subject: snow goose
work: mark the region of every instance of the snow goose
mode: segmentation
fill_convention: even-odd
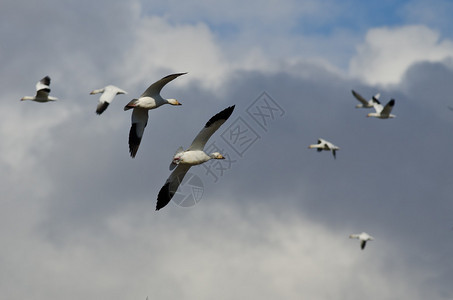
[[[205,145],[209,139],[231,115],[235,107],[234,105],[233,105],[218,113],[209,120],[195,138],[189,148],[184,152],[181,146],[174,156],[170,168],[174,170],[166,181],[164,185],[158,193],[156,210],[159,210],[168,204],[176,192],[186,173],[187,173],[191,166],[201,164],[211,159],[225,159],[220,153],[216,152],[208,154],[203,151]]]
[[[136,156],[148,119],[148,111],[165,104],[178,105],[182,105],[175,99],[165,99],[161,97],[160,92],[165,85],[176,78],[187,73],[177,73],[166,76],[149,86],[143,94],[137,99],[131,100],[124,108],[124,110],[133,109],[131,120],[132,125],[131,126],[129,136],[129,151],[132,158]]]
[[[368,101],[359,94],[353,90],[352,89],[352,93],[357,100],[361,102],[361,104],[357,104],[356,107],[357,108],[372,108],[373,106],[373,100],[378,101],[379,97],[380,97],[380,93],[378,93],[371,98],[373,99],[368,100]]]
[[[103,113],[107,108],[115,96],[119,94],[127,94],[127,92],[117,87],[112,85],[109,85],[101,89],[96,89],[90,92],[90,95],[99,94],[97,93],[102,93],[102,94],[99,99],[99,103],[97,106],[96,113],[99,115]]]
[[[348,237],[351,238],[355,238],[360,240],[361,242],[361,249],[363,250],[365,248],[366,244],[367,241],[371,241],[375,239],[374,238],[368,234],[364,232],[363,232],[359,234],[352,234]]]
[[[374,117],[382,119],[395,118],[396,116],[392,114],[391,113],[392,109],[395,104],[395,101],[396,100],[392,99],[383,107],[378,100],[374,100],[373,102],[373,106],[376,112],[367,114],[367,117]]]
[[[36,94],[34,97],[30,96],[26,96],[22,98],[21,97],[21,101],[28,100],[30,100],[42,103],[52,101],[58,100],[58,98],[50,96],[49,95],[50,91],[51,91],[49,87],[50,83],[50,78],[51,77],[47,76],[43,78],[36,84]]]
[[[311,149],[315,148],[319,152],[324,151],[322,150],[328,151],[332,151],[332,153],[334,157],[335,160],[336,156],[336,151],[340,149],[339,147],[323,139],[319,138],[318,140],[318,144],[313,144],[309,145],[310,150]]]

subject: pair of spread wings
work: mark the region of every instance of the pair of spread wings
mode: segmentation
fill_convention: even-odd
[[[147,125],[148,119],[148,110],[143,108],[137,107],[133,109],[131,121],[131,126],[129,134],[129,150],[131,157],[135,157],[137,152],[145,129]],[[156,95],[160,95],[161,90],[166,84],[180,76],[188,73],[177,73],[166,76],[149,86],[142,94],[139,98],[146,97],[155,97]]]
[[[235,107],[234,105],[225,109],[214,116],[209,120],[195,138],[190,146],[186,151],[193,151],[197,150],[202,151],[205,145],[209,139],[219,128],[231,115]],[[166,181],[164,185],[159,192],[157,200],[156,211],[166,206],[170,201],[176,192],[179,186],[187,172],[190,169],[191,165],[187,164],[179,164],[174,170]]]

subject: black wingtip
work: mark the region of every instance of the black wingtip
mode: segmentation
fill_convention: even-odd
[[[44,76],[46,77],[42,78],[40,82],[45,85],[50,85],[50,82],[51,80],[49,76]]]
[[[136,123],[133,123],[130,129],[129,138],[129,149],[130,155],[133,159],[135,157],[139,147],[141,140],[141,139],[142,138],[138,137],[136,129],[137,125]]]
[[[393,99],[392,98],[389,102],[390,107],[391,106],[394,106],[395,104],[395,100]]]
[[[135,158],[136,155],[138,150],[138,146],[134,146],[130,145],[129,150],[129,151],[131,158]]]
[[[106,110],[109,105],[109,103],[107,102],[103,102],[105,103],[102,103],[97,106],[96,112],[99,116],[100,115]]]
[[[169,188],[170,184],[168,181],[161,189],[159,192],[157,199],[156,207],[156,211],[158,211],[162,208],[166,206],[170,201],[172,197],[170,194]]]
[[[138,150],[138,147],[134,147],[130,146],[129,149],[129,151],[131,158],[135,158],[136,154]]]
[[[227,108],[213,116],[206,124],[205,127],[209,127],[210,126],[215,122],[219,120],[227,120],[231,115],[235,107],[235,105],[234,105]]]
[[[176,73],[165,76],[160,80],[165,79],[172,77],[176,78],[183,75],[187,74],[189,72],[184,72],[180,73]]]

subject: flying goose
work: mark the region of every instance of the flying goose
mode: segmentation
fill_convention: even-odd
[[[374,117],[382,119],[395,118],[396,116],[392,114],[391,113],[392,109],[395,104],[395,100],[393,99],[392,99],[383,107],[379,101],[373,99],[373,106],[376,112],[367,114],[367,117]]]
[[[51,91],[49,87],[50,83],[50,78],[51,77],[47,76],[43,78],[36,84],[36,94],[34,97],[30,96],[26,96],[21,98],[21,101],[28,100],[30,100],[42,103],[51,101],[55,101],[59,99],[58,98],[50,96],[49,95],[50,91]]]
[[[166,76],[149,86],[143,94],[137,99],[131,100],[124,108],[124,110],[133,109],[131,120],[132,125],[131,126],[129,136],[129,151],[132,158],[136,156],[148,119],[148,111],[156,108],[164,104],[181,105],[176,99],[165,99],[161,97],[160,92],[165,85],[176,78],[187,73],[177,73]]]
[[[103,113],[107,108],[115,96],[119,94],[127,94],[127,92],[117,87],[112,85],[109,85],[101,89],[96,89],[90,92],[90,95],[99,94],[97,93],[102,93],[102,94],[99,99],[99,103],[97,106],[96,113],[99,115]]]
[[[367,241],[371,241],[375,239],[374,238],[368,234],[364,232],[363,232],[359,234],[352,234],[348,237],[351,238],[355,238],[360,240],[361,242],[361,244],[360,244],[362,251],[365,248],[366,244]]]
[[[335,160],[336,156],[336,151],[340,149],[339,147],[321,138],[318,139],[318,144],[313,144],[309,145],[310,150],[311,149],[315,148],[319,152],[324,151],[322,150],[328,151],[332,151],[332,153],[334,157]]]
[[[372,108],[373,106],[373,100],[379,101],[378,100],[380,96],[380,93],[378,93],[371,98],[373,99],[368,100],[368,101],[359,94],[353,90],[352,89],[352,93],[357,100],[361,102],[361,104],[357,104],[356,107],[357,108]]]
[[[205,145],[209,139],[231,115],[235,107],[235,104],[218,113],[209,120],[195,138],[189,148],[185,151],[180,147],[174,156],[170,168],[174,170],[166,181],[164,185],[158,193],[156,210],[159,210],[168,204],[176,192],[186,173],[187,173],[191,166],[201,164],[211,159],[225,159],[220,153],[216,152],[208,154],[203,151]]]

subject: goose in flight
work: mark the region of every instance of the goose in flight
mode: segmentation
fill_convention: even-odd
[[[328,151],[332,151],[332,153],[334,157],[335,160],[336,156],[336,151],[340,149],[339,147],[323,139],[319,138],[318,140],[318,144],[313,144],[309,145],[310,150],[311,149],[315,148],[319,152],[324,151],[322,150]]]
[[[368,100],[368,101],[359,94],[353,90],[352,89],[352,93],[357,100],[361,102],[361,104],[357,104],[356,107],[357,108],[372,108],[373,106],[373,100],[378,101],[379,97],[380,97],[380,93],[378,93],[371,98],[373,99]]]
[[[102,94],[99,99],[99,103],[97,106],[96,113],[99,115],[103,113],[107,108],[115,96],[119,94],[127,94],[127,92],[117,87],[112,85],[109,85],[101,89],[96,89],[90,92],[90,95],[99,94],[97,93],[102,93]]]
[[[165,99],[161,97],[160,92],[165,85],[176,78],[187,73],[177,73],[166,76],[149,86],[143,94],[137,99],[131,100],[124,108],[124,110],[133,109],[131,120],[132,125],[131,126],[129,136],[129,151],[132,158],[136,156],[148,119],[148,111],[165,104],[178,105],[182,105],[175,99]]]
[[[36,84],[36,94],[34,97],[30,96],[26,96],[21,98],[21,101],[28,100],[30,100],[42,103],[51,101],[55,101],[59,99],[58,98],[50,96],[49,95],[50,91],[51,91],[49,87],[50,83],[50,78],[51,77],[47,76],[43,78]]]
[[[396,116],[392,114],[391,113],[392,109],[395,104],[395,100],[391,99],[385,106],[382,106],[378,100],[374,100],[373,102],[373,106],[376,112],[367,114],[367,117],[374,117],[382,119],[395,118]]]
[[[374,238],[368,234],[364,232],[363,232],[359,234],[352,234],[348,237],[350,238],[354,238],[359,239],[361,243],[360,246],[362,250],[365,248],[366,244],[367,241],[371,241],[375,239]]]
[[[231,115],[235,107],[235,104],[218,113],[209,120],[195,138],[189,148],[185,151],[180,147],[174,156],[169,170],[174,170],[166,181],[164,185],[158,193],[156,210],[159,210],[168,204],[176,192],[181,182],[191,166],[201,164],[211,159],[225,159],[220,153],[216,152],[208,154],[203,151],[205,145],[209,139]]]

